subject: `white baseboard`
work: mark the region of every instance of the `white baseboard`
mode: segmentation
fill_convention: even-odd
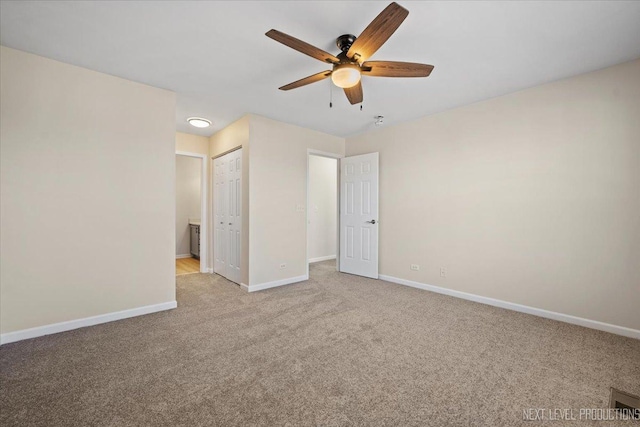
[[[329,260],[336,259],[336,255],[331,255],[327,256],[313,258],[311,258],[307,261],[310,263],[314,263]]]
[[[308,280],[308,275],[299,276],[265,283],[255,285],[251,285],[241,284],[241,288],[249,292],[253,292],[267,289],[286,285]]]
[[[176,255],[176,259],[179,259],[190,258],[193,256],[190,254],[178,254],[180,255]]]
[[[214,273],[213,268],[208,268],[206,269],[207,271],[205,272],[213,274]]]
[[[146,306],[84,318],[47,325],[38,327],[11,332],[0,335],[0,345],[23,340],[66,331],[133,317],[176,308],[178,303],[174,301],[164,303]]]
[[[386,281],[455,297],[480,303],[546,318],[603,331],[636,339],[640,339],[640,330],[630,328],[578,317],[570,315],[546,310],[482,296],[408,280],[385,275],[379,275],[380,279]]]

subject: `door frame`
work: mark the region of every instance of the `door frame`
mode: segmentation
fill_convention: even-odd
[[[336,271],[340,271],[339,267],[340,259],[340,191],[340,180],[341,160],[345,157],[344,155],[312,149],[307,149],[306,183],[306,201],[305,224],[306,235],[305,246],[306,278],[309,279],[309,213],[309,161],[310,156],[314,156],[335,159],[337,164],[336,171],[337,176],[336,213]]]
[[[200,227],[200,273],[207,273],[208,271],[207,265],[208,261],[208,240],[207,236],[208,210],[207,202],[208,198],[207,184],[208,180],[207,167],[207,155],[199,153],[176,150],[175,154],[178,155],[197,158],[201,159],[201,204]]]

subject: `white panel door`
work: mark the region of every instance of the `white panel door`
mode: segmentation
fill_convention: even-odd
[[[227,219],[228,223],[227,234],[227,248],[228,259],[226,277],[230,280],[236,283],[240,283],[241,279],[240,269],[241,267],[241,231],[242,224],[241,211],[241,195],[242,157],[242,150],[240,149],[225,155],[227,172],[226,181],[228,202],[226,203],[227,209]]]
[[[215,159],[214,174],[215,189],[214,198],[215,225],[214,248],[214,272],[223,276],[236,283],[240,283],[241,277],[241,249],[242,227],[242,191],[242,148]]]
[[[214,159],[214,272],[226,277],[227,273],[227,253],[226,249],[227,243],[227,206],[228,200],[226,196],[226,184],[227,168],[224,167],[224,156]]]
[[[363,155],[349,157],[341,159],[340,187],[340,271],[372,278],[378,278],[378,185],[379,157],[377,152]]]

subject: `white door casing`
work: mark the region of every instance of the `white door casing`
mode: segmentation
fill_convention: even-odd
[[[343,272],[378,279],[378,190],[379,156],[377,152],[361,155],[343,158],[341,162],[340,185],[340,271]]]
[[[241,250],[242,228],[242,148],[214,159],[214,218],[215,224],[214,247],[214,272],[223,276],[236,283],[240,283],[241,277]]]

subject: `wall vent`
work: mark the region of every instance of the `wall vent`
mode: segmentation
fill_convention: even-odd
[[[622,410],[631,415],[633,419],[640,419],[640,397],[618,390],[614,388],[611,388],[610,404],[610,408]]]

